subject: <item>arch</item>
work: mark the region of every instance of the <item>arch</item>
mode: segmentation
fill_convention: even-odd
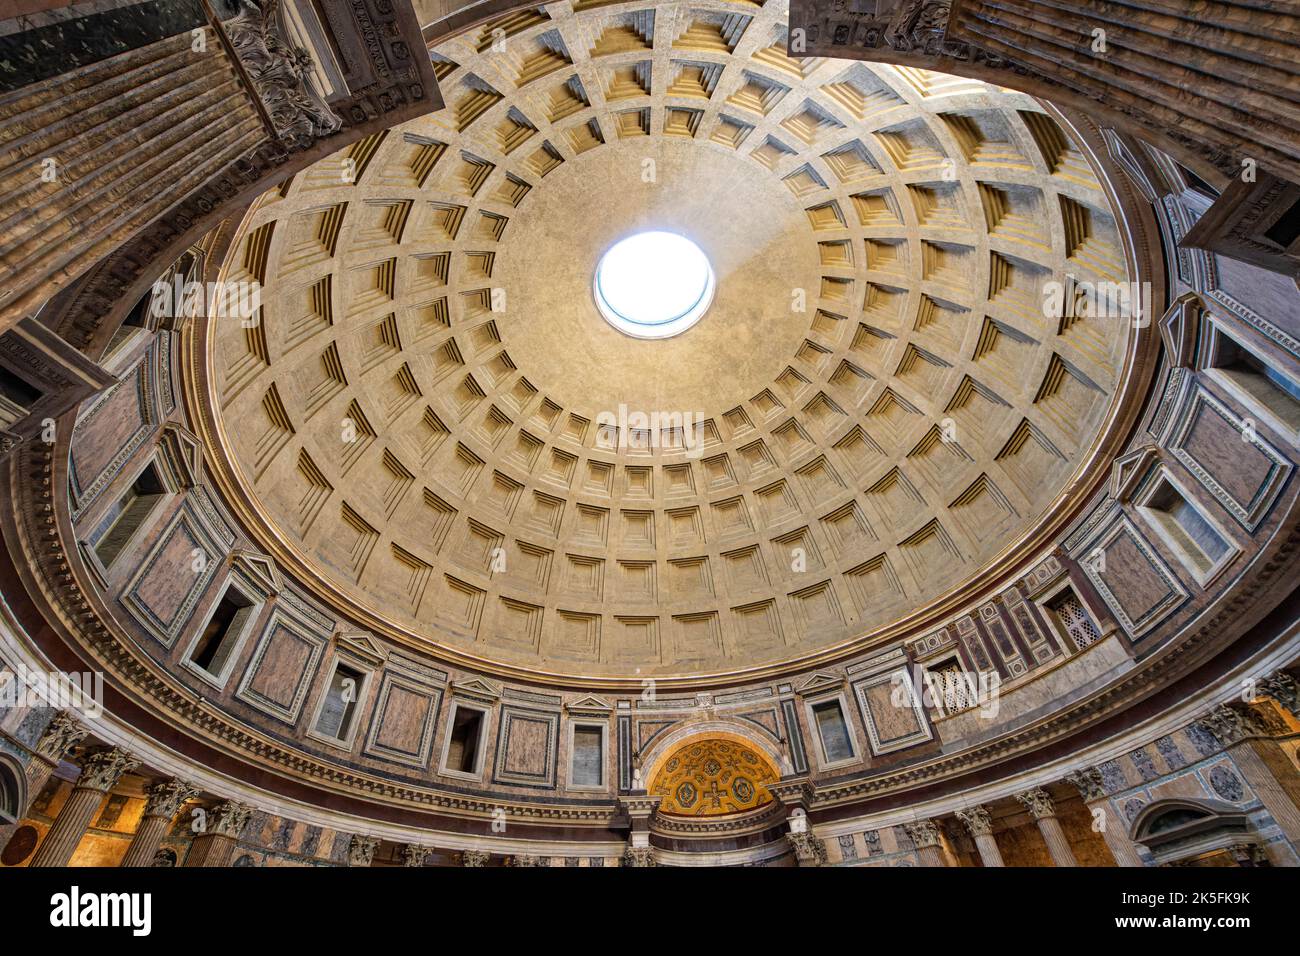
[[[774,768],[781,769],[790,758],[770,740],[757,732],[758,728],[752,725],[747,726],[736,718],[718,718],[698,719],[684,721],[668,730],[645,752],[638,754],[643,781],[647,783],[654,780],[664,761],[683,744],[695,738],[714,738],[729,739],[754,749],[769,760]]]
[[[1156,801],[1143,808],[1130,825],[1130,839],[1149,850],[1156,864],[1191,863],[1230,853],[1241,865],[1254,865],[1262,861],[1262,840],[1247,815],[1235,806],[1217,801],[1177,797]]]
[[[16,823],[21,817],[26,805],[26,778],[22,766],[8,755],[0,754],[0,826]]]
[[[648,792],[661,798],[659,813],[671,816],[695,818],[743,814],[769,807],[774,799],[768,788],[780,779],[780,772],[766,755],[732,735],[712,734],[689,737],[666,754],[648,785]]]

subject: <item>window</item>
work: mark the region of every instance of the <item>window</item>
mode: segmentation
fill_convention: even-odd
[[[1163,477],[1140,505],[1140,509],[1161,536],[1198,580],[1203,583],[1222,563],[1232,549],[1223,536],[1198,510],[1176,486]]]
[[[1292,431],[1300,429],[1300,385],[1278,370],[1271,367],[1235,340],[1215,328],[1212,366],[1220,376],[1256,402]]]
[[[39,401],[43,393],[25,380],[6,369],[0,367],[0,427],[10,427],[25,417],[30,409]]]
[[[970,677],[954,657],[927,668],[927,672],[934,701],[938,704],[943,714],[951,714],[975,705],[977,703]]]
[[[167,489],[155,465],[152,461],[137,477],[123,495],[112,505],[102,521],[94,549],[96,555],[104,567],[108,569],[122,552],[130,539],[167,494]]]
[[[483,725],[484,712],[477,709],[455,704],[451,726],[451,730],[444,762],[444,769],[459,773],[474,774],[478,773],[478,761]]]
[[[230,584],[221,597],[203,630],[191,649],[189,660],[199,668],[213,676],[222,676],[232,658],[232,654],[255,611],[255,603]]]
[[[843,709],[839,700],[833,699],[812,705],[812,712],[822,745],[822,750],[827,764],[832,764],[854,758],[854,751]]]
[[[1266,237],[1280,246],[1284,249],[1289,249],[1300,237],[1300,200],[1290,206],[1265,232]]]
[[[604,762],[604,728],[597,725],[575,725],[573,730],[570,783],[576,787],[601,787],[604,782],[603,766]]]
[[[1100,638],[1100,630],[1085,607],[1072,588],[1067,587],[1047,603],[1047,607],[1058,626],[1073,644],[1076,649],[1081,650],[1089,646]]]
[[[316,733],[336,740],[347,741],[350,737],[364,677],[361,672],[342,663],[338,663],[332,675],[326,694],[319,711],[315,726]]]

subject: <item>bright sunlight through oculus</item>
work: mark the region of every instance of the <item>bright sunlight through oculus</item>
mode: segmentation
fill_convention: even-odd
[[[712,302],[716,284],[714,274],[707,258],[696,244],[677,233],[650,231],[635,234],[618,242],[605,253],[596,270],[593,286],[596,303],[602,315],[615,328],[629,335],[642,338],[665,338],[679,334],[697,323]]]

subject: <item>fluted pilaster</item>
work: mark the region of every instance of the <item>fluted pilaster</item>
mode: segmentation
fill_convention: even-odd
[[[139,826],[121,862],[121,867],[150,867],[172,820],[184,802],[197,792],[191,785],[178,780],[169,780],[156,783],[147,789],[147,804]]]
[[[196,836],[184,861],[183,867],[223,867],[228,866],[239,835],[251,814],[251,808],[232,801],[226,801],[208,810],[203,818],[203,828]]]
[[[1097,767],[1084,767],[1066,774],[1064,779],[1079,790],[1093,817],[1093,828],[1101,834],[1117,864],[1122,867],[1138,867],[1143,865],[1135,847],[1129,839],[1124,826],[1117,815],[1111,812],[1102,773]]]
[[[938,825],[935,821],[927,819],[903,824],[903,828],[907,833],[917,850],[919,865],[927,867],[942,867],[946,865],[941,846],[941,839]]]
[[[29,865],[36,867],[62,867],[69,863],[102,802],[105,795],[120,779],[122,775],[138,765],[136,758],[116,747],[95,752],[86,758],[80,778]]]
[[[1059,867],[1074,867],[1078,864],[1057,816],[1054,804],[1046,790],[1035,788],[1017,795],[1017,800],[1025,806],[1036,823],[1055,865]]]
[[[968,809],[956,811],[955,816],[964,824],[974,840],[982,862],[985,867],[1005,867],[1004,862],[993,834],[991,816],[987,808],[983,806],[976,806]]]

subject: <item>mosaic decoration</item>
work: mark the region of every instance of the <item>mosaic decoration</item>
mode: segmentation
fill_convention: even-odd
[[[767,804],[773,799],[765,786],[776,781],[779,775],[767,757],[736,741],[725,739],[691,740],[676,749],[662,762],[650,787],[650,793],[664,798],[659,811],[663,813],[696,816],[712,816],[748,811]]]

